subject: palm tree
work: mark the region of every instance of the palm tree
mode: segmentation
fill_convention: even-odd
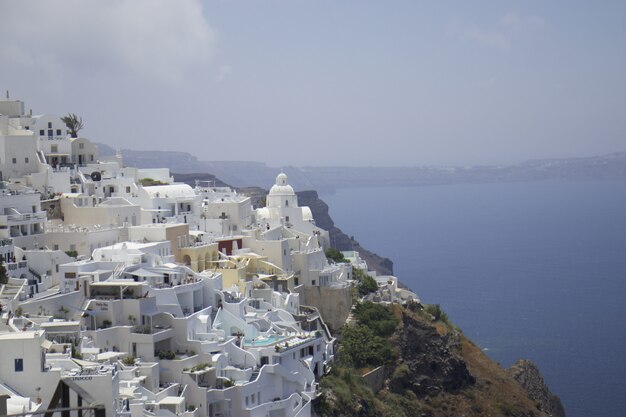
[[[61,118],[61,119],[66,125],[70,132],[71,138],[78,138],[78,132],[84,128],[84,124],[82,118],[76,115],[77,114],[68,113],[68,115]]]

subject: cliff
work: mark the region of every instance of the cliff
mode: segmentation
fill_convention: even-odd
[[[382,257],[362,247],[359,242],[345,234],[335,224],[329,214],[329,207],[324,201],[320,199],[316,191],[297,191],[298,201],[301,206],[308,206],[311,210],[317,226],[329,231],[332,246],[341,251],[349,251],[353,250],[358,251],[360,255],[367,263],[370,268],[374,270],[380,275],[393,275],[393,263],[390,259]]]
[[[429,185],[558,180],[573,181],[602,180],[623,180],[626,176],[626,152],[616,152],[610,154],[578,158],[566,158],[531,160],[519,164],[491,166],[458,166],[454,167],[430,166],[384,167],[347,167],[343,166],[327,167],[283,167],[284,172],[289,176],[290,184],[297,189],[311,189],[327,191],[355,187],[420,186]],[[168,167],[174,173],[210,172],[235,187],[240,187],[272,184],[279,169],[259,162],[229,161],[201,161],[194,155],[184,152],[121,149],[125,164],[141,168],[160,167]],[[104,144],[98,144],[99,155],[106,156],[115,154],[115,150]]]
[[[410,416],[429,417],[460,416],[561,417],[565,415],[559,399],[551,393],[544,383],[535,366],[526,361],[507,371],[491,360],[474,344],[444,318],[436,320],[417,303],[407,309],[396,305],[391,306],[397,324],[393,334],[386,339],[392,350],[389,360],[385,361],[381,384],[372,390],[369,381],[358,376],[369,371],[373,364],[369,363],[363,367],[352,366],[349,347],[352,339],[339,342],[337,366],[321,382],[321,395],[314,405],[318,417],[343,416]]]
[[[314,405],[317,416],[408,416],[431,417],[456,416],[565,417],[564,409],[558,397],[551,393],[535,365],[528,361],[520,361],[506,371],[490,359],[456,327],[449,323],[446,315],[439,308],[425,309],[420,304],[413,304],[406,308],[396,305],[389,307],[396,321],[387,320],[382,327],[376,320],[380,320],[380,314],[366,322],[357,313],[357,325],[343,328],[338,336],[337,355],[338,360],[329,374],[323,377],[320,383],[321,394]],[[380,274],[393,274],[393,265],[391,261],[361,247],[359,243],[342,232],[330,217],[328,205],[320,199],[316,191],[297,192],[300,205],[310,207],[318,226],[329,231],[333,246],[341,250],[357,250],[370,266]],[[256,186],[237,190],[250,196],[254,206],[261,206],[268,191]],[[187,176],[176,175],[176,179],[192,183],[196,175]],[[355,360],[347,360],[351,355],[360,357],[364,363],[354,364]],[[391,327],[391,332],[383,331],[376,333],[376,329]],[[214,180],[213,175],[202,179]],[[360,376],[370,372],[366,378]]]
[[[552,394],[543,379],[537,366],[531,361],[519,359],[514,365],[507,369],[507,373],[515,379],[528,393],[529,397],[538,403],[540,408],[548,412],[553,416],[565,416],[565,412],[562,404],[560,400],[556,395]]]

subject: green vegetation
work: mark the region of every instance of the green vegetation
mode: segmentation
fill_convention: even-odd
[[[78,256],[78,252],[75,250],[69,250],[64,252],[71,257],[76,258]]]
[[[71,138],[78,138],[78,132],[84,128],[84,124],[82,118],[72,113],[68,113],[68,115],[61,118],[61,119],[65,124],[69,131]]]
[[[190,372],[196,372],[201,371],[211,366],[211,364],[207,363],[201,363],[196,365],[190,369]]]
[[[320,384],[321,391],[332,391],[334,398],[330,398],[322,395],[314,404],[316,414],[321,416],[346,415],[354,415],[357,409],[363,410],[362,416],[375,416],[380,415],[375,404],[377,401],[373,393],[360,377],[354,375],[352,369],[340,368],[342,369],[333,368],[330,374],[321,379]]]
[[[168,183],[160,181],[161,180],[155,180],[151,178],[143,178],[138,181],[140,182],[142,186],[146,187],[149,186],[168,185],[170,185]]]
[[[340,357],[341,363],[354,368],[375,367],[394,360],[396,355],[390,343],[386,338],[378,336],[368,327],[361,325],[344,327],[342,334]]]
[[[23,313],[23,311],[22,307],[18,307],[15,311],[15,316],[18,317],[22,317]]]
[[[171,351],[172,350],[168,350],[166,351],[159,351],[158,350],[157,355],[161,360],[165,359],[167,360],[171,360],[175,359],[176,355],[175,352]]]
[[[346,263],[350,261],[346,260],[342,252],[335,248],[330,248],[326,249],[325,254],[328,259],[333,261],[337,263]]]
[[[353,273],[354,279],[358,282],[356,287],[359,294],[363,296],[376,291],[378,289],[378,285],[376,281],[365,271],[361,269],[357,268],[353,268]]]
[[[341,362],[344,366],[357,368],[370,367],[375,367],[394,361],[397,355],[388,338],[395,330],[398,323],[396,318],[389,308],[380,304],[369,302],[357,304],[354,308],[353,313],[357,321],[357,326],[344,326],[341,339]]]
[[[127,356],[122,359],[122,363],[127,366],[134,366],[135,362],[135,358],[132,356]]]
[[[8,283],[8,278],[7,271],[5,267],[3,262],[0,259],[0,285]]]
[[[441,322],[450,325],[450,322],[447,314],[441,308],[439,304],[428,304],[423,307],[425,312],[433,317],[435,321]]]
[[[354,308],[353,313],[358,323],[371,329],[376,336],[387,337],[391,336],[397,327],[398,322],[392,311],[387,307],[381,304],[370,302],[366,302],[364,303],[358,303]]]
[[[77,359],[83,359],[83,357],[81,353],[77,351],[76,347],[73,345],[72,344],[71,351],[71,357]]]

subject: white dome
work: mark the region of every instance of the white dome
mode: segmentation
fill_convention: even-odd
[[[276,180],[275,184],[278,185],[288,185],[288,178],[286,174],[281,172],[276,178]]]
[[[286,174],[280,173],[276,178],[276,183],[271,188],[268,195],[279,195],[283,196],[290,195],[288,196],[295,195],[293,188],[288,184],[288,178]]]

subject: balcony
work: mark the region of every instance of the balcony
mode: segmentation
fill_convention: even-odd
[[[35,213],[14,214],[8,215],[7,214],[6,219],[10,222],[14,223],[25,222],[30,222],[34,221],[43,222],[46,218],[46,213],[43,211],[39,211]]]

